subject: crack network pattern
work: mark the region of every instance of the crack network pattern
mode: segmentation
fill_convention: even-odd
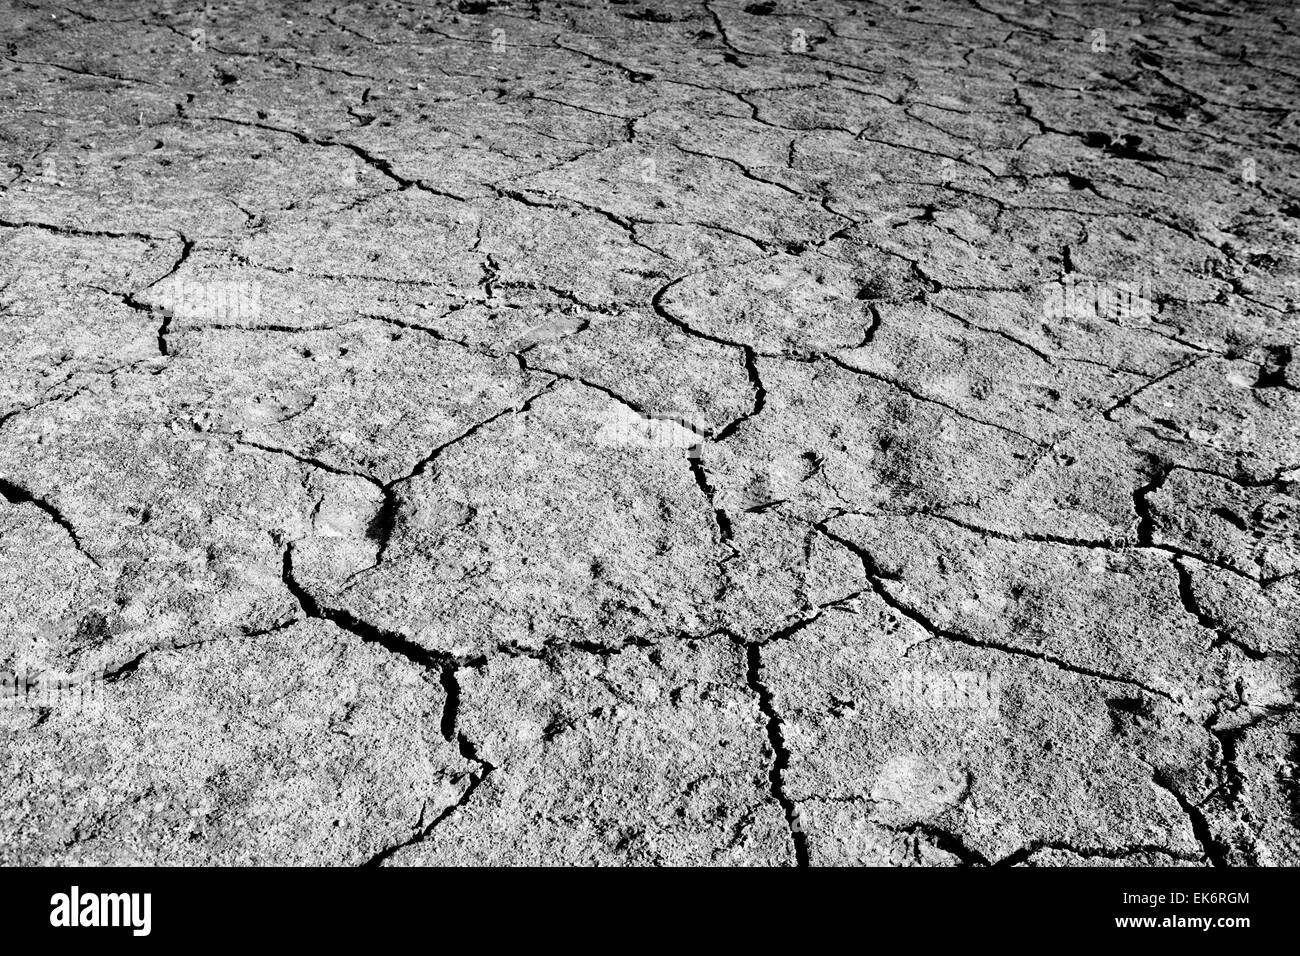
[[[1300,162],[1300,18],[1285,4],[632,0],[184,2],[7,0],[0,32],[0,302],[8,359],[0,370],[0,749],[0,863],[626,864],[1035,866],[1300,864],[1296,634],[1300,631]]]

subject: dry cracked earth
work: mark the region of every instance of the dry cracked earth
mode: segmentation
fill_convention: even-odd
[[[17,864],[1295,865],[1300,862],[1296,635],[1300,625],[1300,262],[1300,13],[1283,3],[776,2],[5,2],[0,10],[0,672],[0,863]]]

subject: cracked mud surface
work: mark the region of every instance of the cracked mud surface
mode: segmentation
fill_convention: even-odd
[[[1296,635],[1300,625],[1300,268],[1300,16],[1283,4],[702,2],[0,3],[0,323],[0,663],[12,705],[0,708],[0,863],[1255,865],[1300,864]],[[103,671],[101,699],[13,696]]]

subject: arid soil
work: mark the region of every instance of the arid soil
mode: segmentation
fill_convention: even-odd
[[[249,2],[0,1],[0,863],[153,864],[1300,865],[1297,687],[1300,577],[1300,12],[1291,3],[1075,2]]]

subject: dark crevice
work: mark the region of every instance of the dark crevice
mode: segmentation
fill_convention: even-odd
[[[1161,471],[1147,483],[1134,490],[1132,494],[1134,509],[1137,518],[1136,539],[1138,546],[1154,546],[1155,520],[1147,497],[1159,489],[1172,473],[1172,467]]]
[[[1036,854],[1044,850],[1054,850],[1064,852],[1087,859],[1099,859],[1120,861],[1142,854],[1156,854],[1184,862],[1196,862],[1199,858],[1179,853],[1165,846],[1154,844],[1143,844],[1114,848],[1079,846],[1066,841],[1035,841],[997,860],[993,865],[999,867],[1009,867],[1021,865]]]
[[[937,848],[958,858],[965,867],[987,867],[991,865],[989,860],[985,855],[970,847],[957,835],[932,824],[919,822],[903,827],[897,827],[882,825],[885,829],[914,836],[924,836]]]
[[[330,464],[318,458],[300,454],[289,449],[262,444],[236,434],[216,431],[211,434],[227,437],[237,445],[272,454],[285,456],[299,463],[334,475],[358,478],[377,486],[379,482],[367,473],[353,471]]]
[[[385,630],[342,609],[326,607],[296,580],[293,573],[292,553],[293,545],[289,543],[284,550],[282,580],[307,617],[325,620],[358,637],[365,643],[374,643],[393,654],[437,675],[440,686],[444,689],[445,701],[439,727],[443,737],[450,742],[454,739],[459,753],[466,760],[479,765],[479,770],[469,774],[469,784],[458,800],[426,826],[419,820],[412,836],[375,854],[363,866],[378,867],[400,849],[425,839],[437,826],[467,803],[479,786],[496,767],[478,755],[476,746],[458,729],[461,694],[456,672],[459,667],[482,661],[460,661],[450,655],[426,649],[403,635]]]
[[[971,415],[951,404],[940,399],[926,395],[897,380],[876,372],[856,367],[833,354],[823,354],[822,357],[848,372],[865,377],[889,386],[909,396],[913,400],[943,408],[953,415],[966,421],[1003,432],[1023,441],[1039,447],[1046,447],[1044,442],[1008,426],[996,422],[984,420]]]
[[[1245,779],[1236,762],[1238,754],[1237,747],[1246,732],[1243,728],[1216,729],[1212,727],[1207,727],[1218,743],[1220,748],[1223,771],[1223,782],[1228,803],[1234,804],[1238,803],[1245,789]]]
[[[1142,393],[1175,375],[1194,367],[1202,360],[1204,356],[1199,356],[1186,362],[1179,364],[1155,377],[1145,382],[1137,388],[1123,396],[1102,413],[1102,417],[1109,421],[1114,422],[1115,413],[1126,407]]]
[[[19,229],[27,228],[36,229],[60,235],[81,238],[103,238],[135,240],[152,243],[174,240],[175,235],[156,235],[144,233],[85,229],[39,222],[15,221],[0,218],[0,227]]]
[[[457,668],[453,665],[448,664],[440,667],[440,682],[445,694],[445,702],[440,724],[440,729],[445,740],[452,743],[456,738],[456,727],[461,695],[460,685],[457,676]]]
[[[160,356],[167,356],[171,354],[168,338],[174,316],[174,308],[164,307],[156,311],[160,313],[160,322],[157,334],[157,346]],[[194,241],[182,236],[181,241],[181,249],[176,260],[168,272],[153,282],[150,287],[155,286],[166,279],[176,274],[189,257],[193,250],[195,245]]]
[[[428,650],[402,634],[386,630],[360,618],[345,609],[325,607],[295,579],[293,571],[293,544],[285,546],[282,564],[282,581],[289,592],[298,603],[307,618],[325,620],[354,635],[366,643],[373,643],[418,666],[441,675],[443,668],[454,660],[451,656]]]
[[[1184,557],[1173,557],[1173,564],[1178,576],[1180,599],[1185,611],[1196,618],[1199,624],[1215,635],[1212,646],[1219,646],[1229,644],[1237,648],[1250,659],[1259,661],[1267,659],[1268,655],[1233,637],[1223,624],[1204,611],[1195,595],[1191,570],[1186,566]]]
[[[785,743],[781,721],[774,708],[774,696],[761,679],[762,670],[761,649],[758,643],[736,642],[744,648],[746,656],[746,678],[748,686],[757,698],[759,708],[764,717],[768,740],[774,755],[768,776],[772,795],[784,812],[794,848],[796,866],[802,868],[810,866],[807,836],[803,831],[799,808],[785,791],[785,775],[790,763],[790,753]]]
[[[1171,777],[1167,772],[1153,767],[1153,783],[1173,796],[1188,819],[1193,834],[1203,849],[1206,859],[1215,867],[1225,867],[1230,865],[1225,848],[1214,836],[1203,812],[1195,805],[1175,786]]]
[[[716,561],[718,584],[714,596],[714,602],[720,602],[725,598],[730,581],[727,564],[738,555],[732,542],[733,528],[730,517],[725,510],[717,505],[715,499],[715,490],[708,480],[702,461],[702,448],[698,443],[688,450],[687,457],[692,477],[704,496],[711,511],[718,532],[719,546],[728,553]]]
[[[698,438],[706,438],[710,436],[710,432],[702,426],[686,419],[680,415],[659,413],[652,411],[612,389],[579,376],[534,364],[526,358],[527,349],[522,349],[518,354],[521,367],[525,370],[552,376],[557,379],[574,383],[603,394],[629,409],[645,421],[655,421],[676,424],[688,430]]]
[[[361,865],[368,868],[378,867],[400,850],[427,839],[438,826],[466,805],[483,782],[498,768],[479,755],[477,746],[458,728],[461,693],[457,676],[458,664],[448,662],[439,669],[440,682],[445,694],[444,710],[440,723],[440,729],[445,741],[456,744],[459,755],[468,762],[478,764],[479,770],[469,772],[467,788],[454,803],[446,807],[426,826],[423,820],[423,809],[412,836],[381,851]]]
[[[1293,359],[1293,347],[1288,345],[1272,346],[1267,349],[1267,358],[1262,367],[1253,387],[1257,389],[1276,388],[1284,388],[1294,390],[1300,390],[1298,386],[1292,384],[1288,379],[1288,371]]]
[[[0,496],[11,504],[30,504],[42,511],[68,535],[77,551],[89,560],[98,568],[102,567],[99,562],[84,546],[70,521],[50,502],[36,496],[28,490],[4,478],[0,478]]]
[[[104,681],[109,682],[115,682],[123,679],[135,673],[149,652],[148,649],[138,653],[123,663],[111,669],[104,672]]]
[[[750,410],[724,426],[716,435],[715,441],[724,441],[737,431],[741,425],[760,414],[766,405],[767,393],[757,367],[757,355],[751,346],[742,346],[743,359],[745,371],[754,395],[754,403]]]
[[[696,445],[691,448],[688,455],[689,465],[693,478],[712,508],[722,544],[728,546],[732,539],[732,525],[729,517],[723,509],[717,507],[714,503],[715,490],[709,482],[702,463],[700,452],[700,446]]]
[[[400,505],[398,494],[399,486],[426,473],[430,466],[447,450],[457,444],[472,437],[484,428],[506,415],[517,414],[529,410],[534,401],[551,390],[559,379],[553,379],[550,383],[515,406],[504,409],[474,424],[459,434],[434,448],[412,467],[408,473],[381,485],[372,479],[368,479],[381,488],[382,500],[379,508],[367,529],[367,536],[377,543],[376,559],[370,566],[352,574],[350,580],[379,567],[386,558],[392,535],[397,527]]]
[[[432,187],[420,180],[407,177],[397,172],[390,161],[374,155],[363,147],[349,142],[311,137],[297,130],[270,124],[217,116],[212,116],[210,120],[287,135],[303,144],[327,148],[338,148],[346,150],[402,189],[412,189],[461,202],[468,202],[467,197]]]
[[[1070,673],[1133,687],[1167,700],[1175,699],[1171,694],[1135,679],[1111,674],[1071,662],[1050,654],[996,641],[976,638],[966,634],[942,628],[918,610],[899,601],[885,585],[886,576],[882,573],[870,553],[855,543],[834,533],[823,523],[814,526],[825,536],[848,549],[859,557],[869,584],[877,595],[891,608],[915,623],[933,637],[951,641],[973,647],[996,651],[1043,662]]]

